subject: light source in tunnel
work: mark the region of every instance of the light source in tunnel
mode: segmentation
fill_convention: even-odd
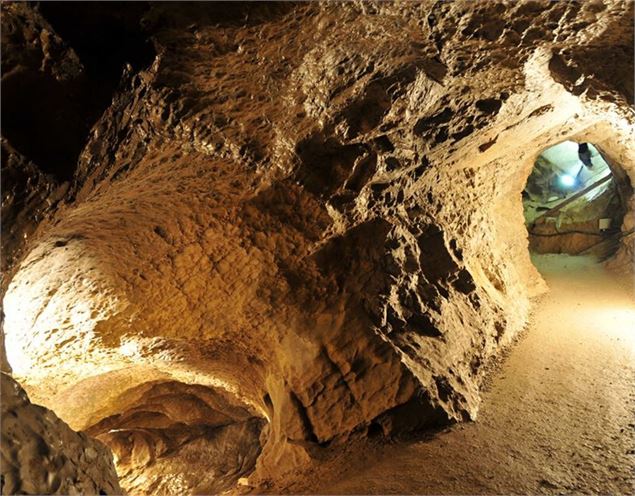
[[[528,181],[525,193],[526,198],[530,197],[539,211],[544,207],[548,209],[554,206],[551,202],[559,201],[576,191],[592,184],[611,172],[606,162],[595,146],[590,143],[583,143],[579,145],[572,141],[566,141],[546,149],[537,157],[533,172]],[[590,201],[604,193],[609,185],[605,184],[600,188],[594,189],[585,195],[585,200]],[[586,146],[581,149],[582,145]]]
[[[524,213],[530,237],[530,249],[539,253],[561,253],[580,254],[592,249],[601,257],[606,257],[615,250],[625,210],[624,197],[604,156],[592,143],[565,141],[545,149],[537,158],[523,194]]]
[[[576,180],[573,176],[566,174],[560,176],[559,181],[562,186],[566,188],[570,188],[576,185]]]

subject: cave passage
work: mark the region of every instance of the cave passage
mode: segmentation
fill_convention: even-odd
[[[627,207],[627,198],[632,192],[629,181],[615,175],[599,149],[590,143],[565,141],[545,149],[537,158],[523,194],[523,202],[526,225],[529,233],[530,251],[538,253],[595,254],[601,259],[609,258],[617,249],[622,235],[621,226]]]
[[[532,261],[549,285],[550,293],[539,300],[531,323],[519,342],[515,345],[487,388],[477,421],[391,446],[363,442],[347,451],[355,455],[333,455],[312,482],[291,487],[299,492],[330,494],[405,494],[415,486],[419,494],[542,494],[583,493],[622,494],[631,492],[635,482],[631,459],[634,448],[632,434],[632,411],[635,401],[631,383],[635,375],[635,301],[632,284],[608,271],[591,256],[575,256],[564,254],[533,254]]]
[[[1,494],[60,494],[393,493],[404,494],[632,493],[634,473],[635,302],[626,278],[633,275],[635,216],[635,114],[633,110],[633,2],[618,0],[580,2],[455,0],[444,2],[1,2],[2,232],[0,263]]]

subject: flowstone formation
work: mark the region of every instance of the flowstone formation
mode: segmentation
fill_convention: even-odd
[[[239,483],[258,486],[306,466],[321,446],[344,441],[353,432],[398,432],[476,418],[484,366],[526,323],[531,297],[546,289],[528,257],[521,193],[537,156],[548,146],[568,139],[593,142],[635,179],[632,66],[633,2],[533,2],[312,3],[151,4],[138,23],[153,40],[156,58],[145,70],[126,69],[111,104],[93,127],[61,202],[48,210],[14,263],[4,299],[6,349],[13,372],[35,401],[47,406],[77,430],[87,430],[112,447],[123,486],[141,492],[218,491]],[[217,473],[202,481],[199,474],[205,463]],[[624,223],[633,222],[631,197]]]

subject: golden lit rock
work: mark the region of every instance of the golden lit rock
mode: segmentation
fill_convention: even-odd
[[[392,435],[477,419],[485,371],[528,323],[532,299],[548,289],[531,261],[521,193],[527,188],[539,208],[540,181],[527,180],[542,152],[562,142],[589,143],[601,150],[616,178],[619,201],[607,197],[588,219],[614,214],[618,236],[609,263],[623,271],[632,270],[635,157],[632,69],[632,2],[455,2],[399,3],[149,3],[115,11],[105,6],[3,5],[3,77],[23,78],[24,86],[7,86],[17,95],[52,90],[78,124],[64,134],[70,141],[59,161],[51,162],[59,143],[56,139],[29,140],[17,123],[3,127],[3,160],[11,174],[2,216],[11,223],[3,263],[4,338],[9,366],[32,399],[111,448],[123,490],[148,494],[215,493],[240,487],[260,490],[318,463],[320,450],[366,434]],[[557,240],[542,251],[586,250],[593,242]],[[30,112],[24,117],[49,126],[56,107]],[[583,222],[584,204],[567,223]],[[532,235],[560,234],[540,225]],[[104,35],[114,46],[102,56]]]

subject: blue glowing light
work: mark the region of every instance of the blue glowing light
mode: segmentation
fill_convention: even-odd
[[[569,187],[570,187],[574,186],[576,182],[575,178],[570,175],[565,174],[559,177],[559,180],[562,186]]]

